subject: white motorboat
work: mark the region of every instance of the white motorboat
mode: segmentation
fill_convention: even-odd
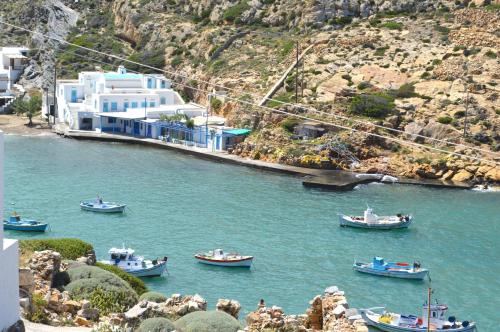
[[[227,267],[251,267],[253,256],[244,256],[234,253],[224,253],[222,249],[216,249],[207,253],[199,253],[194,256],[200,263],[211,265]]]
[[[124,248],[111,248],[108,252],[110,255],[110,259],[106,261],[102,261],[102,263],[115,266],[132,275],[139,277],[150,277],[161,276],[166,269],[167,262],[167,258],[151,260],[146,260],[141,256],[136,256],[133,249],[122,247]]]
[[[342,214],[339,214],[339,222],[340,226],[345,226],[358,228],[377,229],[388,229],[407,228],[411,224],[413,219],[411,215],[406,215],[398,214],[394,216],[379,216],[373,213],[372,209],[368,207],[364,212],[364,216],[350,216]]]

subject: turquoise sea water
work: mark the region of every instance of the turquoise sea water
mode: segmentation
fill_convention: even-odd
[[[6,136],[5,214],[16,211],[26,218],[34,218],[51,223],[52,231],[42,235],[29,235],[7,232],[10,237],[28,238],[43,237],[79,237],[94,244],[99,259],[104,259],[109,248],[124,243],[147,257],[169,256],[169,276],[146,281],[151,289],[165,293],[201,294],[213,308],[218,298],[232,298],[241,302],[244,314],[254,310],[260,298],[284,308],[287,313],[303,313],[311,299],[329,286],[336,285],[345,290],[352,307],[368,307],[384,305],[393,310],[417,313],[426,297],[428,282],[415,282],[364,275],[352,271],[352,260],[370,260],[375,254],[398,261],[418,259],[430,269],[435,296],[450,306],[450,314],[479,322],[479,331],[500,331],[500,194],[456,190],[440,190],[414,186],[369,184],[350,192],[330,192],[304,188],[299,178],[202,160],[173,152],[138,146],[78,141],[51,137]],[[380,214],[404,211],[414,214],[415,222],[408,230],[377,232],[338,227],[336,212],[361,213],[368,202]],[[200,265],[193,260],[194,253],[218,247],[255,256],[255,268],[248,270],[234,270]],[[79,200],[94,197],[98,193],[108,199],[126,203],[130,208],[125,215],[103,215],[80,211]]]

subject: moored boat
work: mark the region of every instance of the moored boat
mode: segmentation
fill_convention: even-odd
[[[413,219],[411,215],[406,215],[398,214],[394,216],[379,216],[373,213],[372,209],[368,207],[364,212],[364,216],[348,216],[343,214],[339,214],[339,222],[340,226],[349,227],[372,229],[380,229],[385,230],[390,229],[407,228],[411,224]]]
[[[97,198],[97,199],[82,201],[80,204],[81,209],[88,211],[106,213],[120,213],[124,212],[126,205],[117,203],[109,202],[104,202],[101,198]]]
[[[217,249],[204,253],[199,253],[194,256],[200,263],[211,265],[227,267],[251,267],[253,256],[244,256],[234,253],[224,253],[222,249]]]
[[[428,306],[427,303],[423,305],[423,315],[420,317],[413,315],[400,314],[387,312],[377,313],[374,311],[385,308],[360,309],[361,315],[367,324],[376,328],[382,331],[391,332],[420,332],[427,331],[428,325],[431,331],[468,332],[476,331],[476,326],[475,322],[463,321],[457,321],[455,317],[451,316],[447,319],[444,317],[448,308],[446,305],[437,303]]]
[[[379,257],[374,257],[372,263],[368,263],[354,262],[353,269],[359,272],[382,276],[409,279],[423,280],[429,273],[428,269],[421,268],[420,262],[415,262],[411,265],[405,262],[385,262],[383,258]]]
[[[167,258],[151,260],[146,260],[141,256],[136,256],[133,249],[122,247],[124,248],[111,248],[108,252],[110,256],[110,259],[105,261],[101,261],[102,263],[115,266],[132,275],[139,277],[150,277],[161,276],[165,272],[167,263]]]
[[[14,212],[12,216],[10,216],[8,220],[4,220],[4,230],[26,231],[27,232],[45,232],[48,227],[48,223],[43,223],[33,220],[22,219],[19,215]]]

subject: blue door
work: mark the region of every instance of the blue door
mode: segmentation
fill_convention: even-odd
[[[147,127],[147,135],[148,137],[152,137],[152,127],[153,126],[149,125]]]
[[[221,137],[219,136],[217,136],[216,139],[216,150],[220,150],[221,141]]]
[[[103,112],[109,112],[109,106],[108,102],[104,102],[103,105]]]
[[[128,111],[127,110],[129,107],[129,102],[124,102],[124,111]]]
[[[151,78],[148,78],[147,83],[147,88],[150,89],[153,87],[153,83]]]
[[[73,88],[71,91],[71,101],[72,103],[76,103],[77,101],[77,90]]]
[[[140,135],[140,133],[139,122],[134,122],[134,135]]]

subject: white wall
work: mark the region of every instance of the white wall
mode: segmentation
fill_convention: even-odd
[[[17,240],[3,239],[3,227],[0,227],[0,268],[1,266],[0,279],[0,331],[5,329],[11,326],[19,320],[19,284],[18,261],[18,245]],[[4,135],[0,130],[0,215],[3,216],[3,170],[4,148]]]

